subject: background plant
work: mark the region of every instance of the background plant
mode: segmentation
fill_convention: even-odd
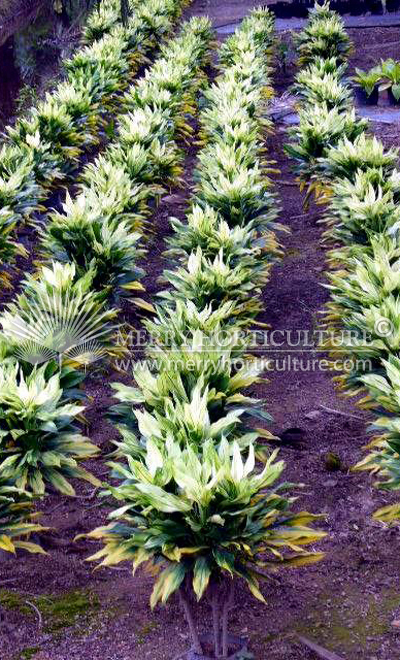
[[[328,337],[324,344],[331,352],[340,373],[334,379],[347,395],[358,396],[358,404],[372,411],[374,416],[369,429],[374,435],[366,458],[355,467],[378,475],[382,487],[392,490],[400,488],[398,461],[398,407],[397,396],[399,372],[399,305],[397,267],[399,243],[399,226],[397,211],[399,191],[398,156],[396,149],[386,149],[379,140],[366,134],[365,125],[360,130],[339,138],[335,125],[349,112],[338,103],[334,109],[338,119],[327,125],[323,147],[319,155],[312,151],[313,143],[308,141],[307,113],[325,113],[324,105],[313,108],[308,105],[308,78],[300,73],[298,79],[303,87],[301,94],[304,100],[299,129],[295,130],[296,144],[289,146],[289,152],[300,162],[299,171],[303,182],[320,195],[328,207],[323,221],[326,225],[324,239],[331,248],[327,260],[333,271],[329,274],[331,297],[325,316],[324,328]],[[330,14],[329,5],[317,6],[308,26],[299,38],[299,62],[310,63],[301,57],[303,53],[313,54],[313,40],[320,27],[321,15]],[[396,62],[388,61],[381,65],[380,75],[395,83],[397,74]],[[399,516],[399,506],[393,505],[375,513],[375,517],[390,521]],[[325,73],[319,57],[324,56],[332,69],[332,50],[326,46],[324,53],[317,53],[321,79]],[[343,50],[339,45],[334,56],[342,63]],[[367,84],[365,75],[359,71],[359,83]],[[345,92],[346,84],[341,79],[343,69],[337,79]],[[345,371],[337,364],[347,364]]]

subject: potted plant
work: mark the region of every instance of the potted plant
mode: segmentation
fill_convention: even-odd
[[[352,78],[356,84],[356,96],[359,103],[363,105],[377,105],[379,98],[379,83],[381,79],[381,70],[376,67],[366,71],[356,68],[356,75]]]
[[[400,62],[397,62],[391,59],[389,59],[381,62],[381,76],[383,80],[378,89],[381,91],[387,90],[389,102],[392,105],[400,105]]]

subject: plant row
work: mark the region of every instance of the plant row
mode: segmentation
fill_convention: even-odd
[[[148,218],[152,211],[152,204],[172,185],[180,185],[183,155],[177,144],[177,137],[186,137],[192,130],[188,120],[194,113],[194,99],[204,76],[202,72],[211,37],[210,22],[203,18],[195,18],[185,25],[177,39],[163,47],[161,55],[143,78],[129,88],[120,101],[125,110],[116,126],[116,138],[105,152],[84,168],[76,199],[68,196],[61,213],[52,213],[41,231],[41,252],[46,261],[56,260],[60,262],[74,264],[78,277],[91,275],[92,290],[110,303],[143,288],[139,281],[144,274],[137,263],[143,251],[139,244],[145,228],[149,232]],[[139,299],[138,304],[145,304]]]
[[[329,3],[315,6],[309,24],[298,40],[301,55],[307,52],[306,66],[297,76],[296,90],[300,97],[299,126],[293,130],[293,143],[286,148],[297,162],[297,170],[302,185],[313,191],[326,208],[323,220],[326,226],[325,241],[331,248],[328,257],[330,267],[328,287],[331,295],[325,319],[326,340],[323,345],[345,366],[343,373],[335,378],[342,391],[349,396],[365,395],[358,401],[359,405],[372,411],[375,416],[369,430],[374,434],[367,457],[357,467],[379,475],[381,488],[400,489],[400,401],[398,396],[400,377],[400,332],[399,227],[400,173],[397,169],[398,149],[385,149],[381,142],[368,134],[366,121],[355,116],[349,85],[344,77],[349,42],[340,19],[329,10]],[[375,515],[388,519],[399,512],[398,506],[382,510]],[[331,40],[332,24],[336,24],[335,39]],[[317,47],[312,38],[318,33]]]
[[[100,0],[97,4],[96,11],[91,12],[87,20],[83,30],[83,40],[88,46],[99,40],[107,34],[114,31],[120,27],[120,24],[126,22],[131,12],[136,10],[141,3],[137,0],[131,0],[128,4],[128,11],[124,13],[122,10],[122,5],[127,3],[122,3],[121,0]]]
[[[70,402],[83,397],[78,387],[84,375],[75,367],[93,359],[93,351],[100,357],[113,351],[111,339],[116,329],[114,322],[118,310],[107,308],[107,295],[96,290],[96,270],[89,259],[87,267],[72,259],[65,263],[54,261],[24,281],[22,291],[1,315],[2,334],[0,338],[1,367],[0,372],[0,432],[1,474],[4,481],[4,493],[11,502],[13,493],[18,497],[26,497],[26,509],[31,495],[44,496],[48,484],[67,495],[75,495],[70,478],[83,478],[98,486],[98,480],[79,465],[80,460],[95,456],[98,450],[75,426],[85,407]],[[115,167],[113,186],[124,180],[122,201],[115,196],[111,202],[113,217],[107,219],[106,208],[113,190],[81,190],[81,227],[85,226],[88,238],[84,241],[84,230],[76,239],[85,255],[91,240],[91,251],[95,253],[96,230],[98,250],[108,249],[113,259],[121,258],[115,246],[125,230],[124,243],[118,247],[124,254],[119,268],[124,271],[131,239],[136,242],[138,236],[131,230],[139,215],[132,213],[132,197],[136,188],[141,188],[143,199],[154,193],[152,179],[158,172],[154,163],[176,149],[172,137],[178,128],[186,129],[187,113],[193,109],[189,102],[202,78],[201,68],[206,59],[210,36],[210,25],[207,19],[195,18],[184,26],[180,34],[162,49],[163,54],[135,90],[131,89],[130,102],[133,109],[135,91],[137,103],[120,130],[121,141],[112,146],[107,154],[120,160],[109,160],[109,172]],[[63,230],[68,235],[68,220],[74,232],[74,222],[67,217]],[[65,360],[61,366],[57,364],[57,357],[62,354]],[[107,234],[114,237],[114,243],[106,243]],[[9,522],[15,521],[11,506]],[[107,187],[106,171],[102,170],[104,180]],[[101,222],[108,227],[104,235]],[[106,166],[106,156],[101,162]],[[128,208],[121,208],[124,201]],[[94,228],[90,234],[90,222]]]
[[[269,124],[264,118],[266,104],[271,93],[269,63],[273,41],[273,20],[268,10],[255,10],[220,50],[220,74],[214,84],[204,92],[200,120],[201,149],[195,174],[195,194],[186,221],[172,218],[173,235],[169,240],[167,255],[175,267],[164,271],[163,280],[169,287],[161,292],[154,317],[144,323],[152,340],[146,351],[154,369],[142,363],[133,367],[135,386],[114,384],[119,403],[110,412],[120,432],[116,455],[124,461],[112,463],[112,477],[120,482],[107,490],[122,506],[111,514],[111,524],[93,531],[89,537],[102,540],[105,546],[90,559],[100,559],[106,567],[130,559],[135,570],[143,564],[154,567],[159,574],[150,600],[153,607],[177,591],[190,627],[195,653],[205,652],[190,609],[192,596],[199,600],[207,595],[212,605],[214,628],[214,657],[228,657],[228,613],[233,603],[233,578],[244,578],[254,596],[263,601],[258,579],[267,576],[263,571],[278,565],[299,565],[316,561],[322,554],[304,551],[303,547],[324,536],[307,525],[318,516],[292,513],[288,484],[277,484],[284,466],[258,442],[261,436],[271,437],[268,432],[253,428],[254,418],[268,419],[264,402],[246,394],[245,390],[259,381],[263,369],[251,355],[249,331],[262,307],[260,294],[269,277],[270,268],[281,252],[276,237],[277,200],[271,189],[263,143]],[[256,454],[265,465],[256,467]]]
[[[180,12],[182,3],[178,0],[146,0],[138,6],[125,27],[117,26],[98,41],[79,50],[64,63],[65,79],[23,118],[19,119],[14,126],[7,127],[4,143],[0,150],[0,250],[1,280],[4,286],[9,283],[9,275],[4,266],[12,261],[16,254],[27,254],[22,245],[15,242],[13,235],[15,228],[41,206],[53,186],[75,170],[84,151],[99,143],[100,129],[104,122],[105,114],[118,107],[120,94],[146,59],[146,55],[158,45],[160,39],[170,31],[174,21]]]

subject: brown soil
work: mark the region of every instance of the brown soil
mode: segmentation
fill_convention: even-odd
[[[305,485],[297,490],[299,507],[328,514],[321,526],[330,534],[321,546],[326,553],[325,561],[311,568],[274,574],[264,587],[267,606],[257,603],[240,584],[236,608],[232,617],[233,633],[247,636],[256,660],[315,660],[317,656],[296,639],[298,632],[340,655],[345,660],[393,660],[398,657],[398,628],[390,626],[400,607],[400,564],[398,530],[386,530],[371,519],[371,512],[391,499],[375,490],[367,477],[348,471],[361,457],[366,438],[364,414],[335,394],[330,374],[318,368],[302,371],[283,369],[271,373],[268,386],[260,386],[258,394],[266,397],[277,434],[290,428],[300,429],[300,441],[283,443],[280,456],[288,463],[285,478]],[[0,562],[0,600],[15,604],[8,616],[15,632],[4,639],[1,660],[33,657],[37,660],[140,660],[173,660],[187,648],[189,639],[176,602],[151,613],[148,603],[152,579],[144,574],[131,578],[129,566],[96,571],[83,560],[98,546],[84,539],[73,544],[74,535],[90,530],[107,518],[107,501],[101,507],[88,485],[76,484],[79,497],[74,500],[51,494],[44,503],[44,522],[57,530],[41,539],[50,553],[45,557],[23,556],[18,562],[11,558]],[[265,310],[261,320],[270,324],[274,330],[313,333],[327,296],[323,283],[324,254],[321,245],[321,231],[317,221],[321,210],[315,207],[306,211],[282,147],[287,138],[285,125],[277,124],[268,144],[271,157],[277,160],[281,173],[275,176],[282,206],[281,221],[292,230],[282,238],[287,256],[275,269],[264,296]],[[183,215],[192,183],[191,172],[195,159],[195,147],[187,148],[185,189],[174,191],[158,208],[152,221],[154,232],[148,246],[146,285],[151,296],[159,290],[156,280],[163,267],[164,238],[169,232],[168,215]],[[86,381],[87,392],[94,399],[88,410],[88,434],[102,449],[102,459],[89,462],[88,467],[99,476],[106,476],[105,458],[116,432],[104,420],[104,414],[111,401],[109,383],[118,378],[112,370],[92,374]],[[356,49],[351,65],[367,66],[381,55],[383,36],[378,32],[357,30],[353,33]],[[87,602],[83,612],[79,609],[74,620],[64,615],[55,622],[55,612],[38,597],[69,599],[73,609],[76,589]],[[285,344],[272,357],[279,359],[279,370],[288,354],[305,362],[318,356],[303,346],[299,353]],[[399,125],[377,125],[372,128],[388,144],[398,143]],[[325,454],[335,452],[341,459],[341,470],[331,473],[326,469]],[[290,66],[288,73],[277,72],[276,89],[283,93],[292,79],[293,70]],[[196,0],[188,13],[205,13],[206,3]],[[386,42],[400,41],[399,30],[384,31]],[[238,3],[224,3],[224,20],[237,10]],[[384,56],[399,57],[400,46],[386,46]],[[124,316],[139,328],[139,318],[127,306]],[[29,601],[44,611],[41,629],[37,613],[24,601]],[[199,621],[207,620],[204,606],[199,609]],[[241,14],[254,3],[240,2]],[[336,410],[332,414],[320,406]]]

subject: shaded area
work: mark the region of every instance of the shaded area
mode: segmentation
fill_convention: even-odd
[[[22,29],[31,22],[44,7],[49,6],[47,0],[0,0],[0,46],[18,30]]]
[[[21,84],[21,77],[20,72],[16,64],[15,59],[14,39],[10,38],[0,46],[0,61],[1,65],[0,78],[0,126],[5,124],[7,120],[13,113],[15,105],[15,100],[19,92]]]

